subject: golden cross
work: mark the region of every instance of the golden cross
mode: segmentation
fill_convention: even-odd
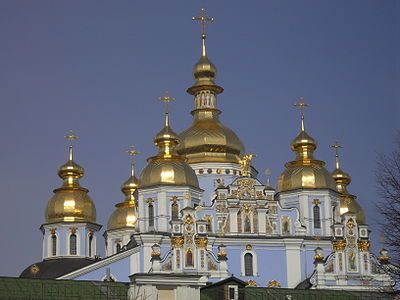
[[[164,95],[165,96],[159,97],[159,100],[163,102],[165,106],[164,105],[165,113],[168,114],[168,106],[169,102],[174,101],[175,99],[175,98],[170,96],[168,91],[166,91]]]
[[[213,22],[215,18],[207,16],[206,12],[204,8],[201,8],[200,16],[194,17],[192,17],[192,20],[195,21],[200,21],[201,27],[201,31],[203,39],[205,36],[205,26],[207,22]]]
[[[304,121],[304,109],[308,107],[309,105],[305,102],[303,97],[300,97],[298,101],[295,105],[295,106],[299,108],[301,113],[301,130],[303,131],[305,130]]]
[[[342,148],[343,148],[337,141],[332,145],[330,147],[335,149],[335,153],[336,167],[338,169],[340,168],[339,159],[339,149]]]
[[[343,148],[337,141],[332,145],[330,147],[335,149],[335,152],[337,156],[339,153],[339,149],[342,148]]]
[[[132,145],[131,147],[130,145],[130,149],[126,151],[132,158],[133,160],[133,157],[141,153],[134,148],[136,147]]]
[[[129,147],[131,148],[125,152],[127,152],[130,157],[131,155],[131,176],[134,176],[135,175],[134,166],[135,165],[134,162],[134,156],[138,155],[139,153],[140,155],[140,152],[136,150],[134,146],[133,145]]]
[[[79,139],[79,137],[75,135],[74,136],[73,130],[69,130],[67,135],[63,137],[69,141],[70,146],[72,146],[72,142],[75,140]]]
[[[299,108],[301,112],[301,116],[304,117],[304,109],[308,107],[309,105],[305,102],[303,97],[300,97],[298,101],[294,106],[295,106]]]

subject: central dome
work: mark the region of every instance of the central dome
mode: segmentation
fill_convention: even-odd
[[[201,111],[195,112],[195,116],[191,126],[180,134],[180,144],[177,148],[178,153],[185,156],[189,163],[194,163],[207,161],[220,162],[227,162],[238,163],[238,156],[244,153],[244,146],[236,134],[230,129],[222,124],[218,119],[219,111],[215,110],[213,111]]]

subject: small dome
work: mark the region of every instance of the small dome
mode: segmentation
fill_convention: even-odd
[[[159,185],[171,185],[190,186],[194,187],[199,188],[199,185],[197,177],[193,169],[186,163],[181,159],[174,158],[168,159],[164,159],[152,158],[149,163],[142,172],[140,178],[140,188],[142,188]]]
[[[351,177],[350,175],[339,168],[340,169],[335,169],[331,174],[332,177],[336,183],[337,190],[342,193],[342,192],[347,193],[347,184],[348,186],[351,182]]]
[[[326,170],[324,161],[314,159],[313,154],[317,147],[317,143],[315,139],[310,136],[305,130],[303,112],[301,118],[301,130],[291,143],[291,150],[296,153],[296,159],[285,164],[286,170],[279,176],[277,187],[277,192],[282,192],[300,189],[330,189],[336,191],[336,185],[330,173]],[[303,108],[307,106],[301,98],[299,103],[296,106]]]
[[[125,201],[116,205],[116,208],[108,220],[107,229],[110,230],[130,227],[135,228],[137,220],[136,207],[134,203],[134,202]]]
[[[296,163],[296,161],[292,162],[286,164],[286,169],[279,177],[276,191],[278,192],[294,190],[299,189],[327,189],[336,190],[335,182],[332,177],[329,173],[325,168],[323,162],[314,160],[312,164],[306,165],[301,165]]]
[[[160,185],[170,185],[191,186],[199,188],[199,185],[197,177],[194,171],[176,151],[176,146],[180,143],[177,135],[170,127],[168,113],[165,113],[165,122],[164,127],[156,136],[154,140],[155,145],[159,148],[159,154],[148,159],[149,162],[142,172],[140,178],[140,188],[143,188]]]
[[[216,77],[217,71],[217,69],[213,63],[209,60],[207,56],[201,56],[199,60],[195,65],[193,69],[193,74],[196,81],[195,85],[214,85],[215,83],[214,81]]]
[[[361,224],[365,224],[365,215],[363,209],[357,201],[355,196],[348,194],[343,194],[341,195],[340,204],[340,212],[341,216],[342,214],[350,212],[356,214],[356,219],[357,223]]]
[[[54,194],[47,204],[45,215],[46,223],[67,222],[89,222],[93,223],[96,222],[96,209],[94,204],[88,194],[88,190],[80,186],[79,182],[79,178],[83,177],[85,169],[73,161],[73,151],[72,146],[69,146],[69,160],[59,168],[58,173],[59,177],[63,180],[63,185],[59,188],[54,190]]]
[[[80,187],[70,188],[63,188],[56,189],[52,198],[48,202],[46,210],[46,223],[67,222],[87,222],[96,223],[96,211],[95,206],[88,194],[88,190]]]

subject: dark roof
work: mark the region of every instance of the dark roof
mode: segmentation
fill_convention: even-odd
[[[299,283],[295,288],[296,289],[304,290],[309,289],[313,286],[312,285],[310,281],[310,278],[306,278],[306,279]]]
[[[127,300],[129,284],[125,283],[117,282],[84,281],[78,280],[63,280],[41,279],[11,278],[13,277],[0,277],[0,299],[49,299],[66,300],[79,299],[102,300],[112,299],[115,300]]]
[[[97,260],[86,258],[56,258],[54,259],[47,259],[41,262],[38,262],[29,266],[21,273],[20,278],[26,278],[49,279],[54,279],[78,269],[82,268],[95,262]],[[35,265],[38,267],[38,271],[35,275],[32,269]]]
[[[223,285],[228,283],[232,283],[233,282],[238,284],[239,286],[243,287],[247,284],[245,282],[237,278],[232,275],[232,276],[225,279],[217,282],[215,283],[210,284],[200,289],[205,289],[214,287]]]

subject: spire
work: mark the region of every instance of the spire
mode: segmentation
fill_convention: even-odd
[[[305,130],[304,113],[304,109],[309,106],[306,102],[305,104],[304,98],[301,97],[295,105],[300,110],[301,116],[301,131],[291,143],[291,147],[293,151],[297,152],[297,161],[301,161],[305,162],[313,159],[313,151],[317,148],[317,144],[315,140],[307,134]]]
[[[167,91],[166,91],[164,96],[160,97],[159,96],[159,100],[163,102],[164,104],[164,112],[165,116],[164,123],[164,127],[169,127],[169,102],[173,101],[176,99],[173,97],[169,96],[169,92]]]
[[[79,184],[79,180],[84,174],[84,170],[81,166],[74,162],[73,149],[73,141],[78,139],[79,137],[75,135],[72,130],[69,130],[67,135],[63,137],[69,142],[68,150],[69,149],[68,161],[63,165],[59,168],[58,175],[65,181],[63,186],[67,186],[71,187],[76,186],[76,187],[80,186]]]
[[[304,120],[304,109],[308,107],[309,105],[306,103],[305,102],[303,97],[300,97],[298,102],[294,105],[297,107],[298,107],[301,113],[301,131],[303,132],[305,131]]]
[[[73,141],[79,139],[79,137],[75,135],[74,136],[73,130],[69,130],[67,135],[63,137],[69,141],[69,161],[73,161]]]
[[[175,148],[179,143],[178,135],[170,128],[169,119],[169,110],[168,112],[170,102],[176,99],[170,96],[167,91],[164,96],[158,98],[164,103],[165,116],[163,129],[157,134],[154,140],[155,145],[159,148],[159,156],[166,158],[171,158],[176,155]]]
[[[131,177],[135,176],[135,165],[134,156],[135,156],[141,153],[137,151],[133,145],[131,145],[129,150],[126,151],[131,158]]]
[[[339,149],[344,148],[336,141],[333,145],[329,146],[335,151],[335,169],[332,173],[332,176],[336,183],[337,190],[341,193],[346,195],[350,195],[351,194],[347,191],[347,187],[351,182],[351,176],[340,168],[339,153]]]
[[[214,21],[214,18],[212,17],[207,16],[205,9],[206,8],[201,8],[200,16],[195,17],[197,16],[192,17],[192,20],[195,21],[199,21],[201,26],[201,30],[202,46],[202,56],[205,57],[206,57],[206,47],[205,42],[206,38],[205,27],[208,21],[210,23]]]
[[[135,198],[134,194],[139,186],[139,182],[135,175],[135,164],[134,157],[139,154],[140,154],[140,152],[136,150],[134,146],[130,146],[130,149],[126,151],[131,158],[131,175],[128,179],[128,180],[124,182],[121,188],[122,192],[126,195],[126,197],[125,201],[131,202],[135,202]]]
[[[336,169],[340,169],[339,154],[339,149],[343,147],[336,141],[333,145],[329,146],[334,149],[335,149],[335,165]]]
[[[199,60],[194,67],[193,73],[195,80],[195,84],[186,91],[192,95],[197,95],[202,92],[208,91],[214,95],[222,93],[223,88],[215,84],[214,80],[216,76],[217,70],[214,64],[208,59],[206,50],[206,46],[205,42],[206,38],[205,28],[206,24],[214,21],[214,18],[207,16],[204,8],[202,8],[199,16],[192,17],[192,21],[199,21],[201,28],[202,49],[201,56]],[[215,103],[213,103],[209,108],[216,108]]]

